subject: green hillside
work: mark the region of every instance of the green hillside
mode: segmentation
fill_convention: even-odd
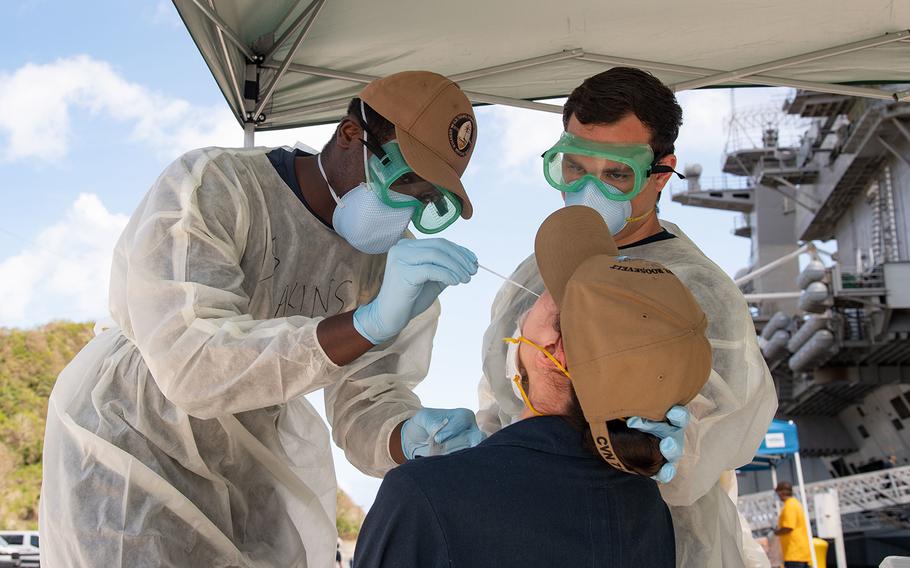
[[[39,328],[28,330],[0,329],[0,527],[7,529],[37,529],[37,509],[41,480],[41,457],[48,397],[59,372],[92,336],[92,324],[82,324],[55,322]]]
[[[35,329],[24,330],[0,328],[0,529],[36,529],[38,505],[41,481],[41,458],[48,398],[58,374],[92,336],[93,323],[54,322]],[[343,492],[339,490],[337,525],[340,535],[346,539],[355,539],[365,513]]]

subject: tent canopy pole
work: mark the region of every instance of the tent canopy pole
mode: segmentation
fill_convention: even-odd
[[[221,18],[202,0],[191,0],[207,18],[220,30],[228,37],[231,41],[247,58],[251,60],[255,59],[256,55],[232,29],[225,21]]]

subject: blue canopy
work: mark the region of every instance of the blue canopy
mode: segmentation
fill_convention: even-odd
[[[793,454],[799,451],[799,443],[796,424],[791,421],[781,420],[773,420],[752,462],[738,469],[738,471],[752,471],[769,469],[778,461],[785,456]]]
[[[799,441],[797,433],[797,427],[793,421],[777,420],[773,420],[756,454],[758,456],[778,456],[794,454],[799,451]]]

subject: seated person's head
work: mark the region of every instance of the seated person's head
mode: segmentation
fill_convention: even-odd
[[[545,292],[537,302],[520,318],[521,335],[551,353],[555,362],[529,343],[520,342],[516,345],[517,373],[520,377],[521,388],[527,397],[522,418],[528,418],[539,414],[562,416],[574,427],[583,433],[586,445],[592,453],[598,456],[590,430],[572,384],[559,365],[571,374],[571,370],[566,368],[566,360],[561,331],[559,310],[549,292]],[[649,477],[656,475],[665,461],[659,449],[658,437],[625,427],[624,420],[610,420],[609,427],[612,444],[620,460],[632,471]]]
[[[522,418],[543,415],[560,415],[582,432],[591,451],[617,469],[653,477],[664,463],[657,437],[627,427],[624,419],[635,416],[661,421],[672,405],[689,403],[707,381],[711,366],[711,348],[705,336],[706,318],[692,295],[672,272],[656,263],[621,257],[601,218],[587,207],[569,207],[552,214],[541,227],[536,242],[537,261],[548,291],[521,317],[507,357],[507,372],[517,394],[526,405]]]

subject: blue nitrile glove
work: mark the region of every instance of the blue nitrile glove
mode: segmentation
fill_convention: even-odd
[[[683,454],[684,442],[684,431],[689,422],[690,416],[688,410],[683,406],[676,406],[672,407],[666,414],[667,422],[658,422],[635,416],[628,419],[626,423],[628,427],[653,435],[661,439],[659,446],[661,453],[667,461],[653,478],[660,483],[667,483],[672,480],[676,473],[676,464]]]
[[[450,409],[441,409],[423,408],[404,423],[401,429],[401,444],[404,455],[409,460],[419,457],[446,454],[476,446],[486,437],[478,428],[474,413],[470,410],[462,408]]]
[[[373,344],[383,343],[400,333],[410,320],[426,310],[446,286],[467,283],[477,271],[477,257],[470,251],[443,238],[428,239],[402,239],[388,251],[383,283],[377,297],[369,303],[359,307],[354,311],[353,320],[356,330]]]

